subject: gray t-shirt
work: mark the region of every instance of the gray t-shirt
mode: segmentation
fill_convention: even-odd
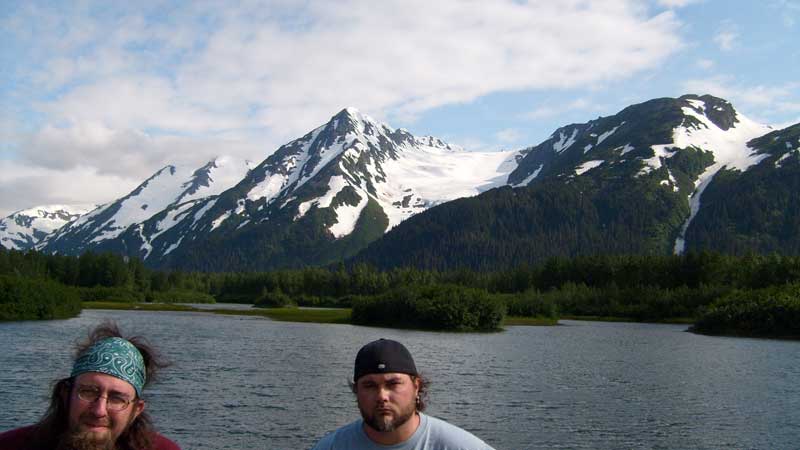
[[[388,446],[378,444],[369,439],[363,428],[363,420],[359,419],[325,436],[312,450],[494,450],[489,445],[467,431],[434,417],[419,413],[420,419],[420,425],[413,435],[406,441],[402,443]]]

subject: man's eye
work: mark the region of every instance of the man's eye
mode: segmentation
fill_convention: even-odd
[[[111,395],[108,400],[111,404],[116,405],[122,405],[128,403],[128,399],[124,397],[115,395]]]

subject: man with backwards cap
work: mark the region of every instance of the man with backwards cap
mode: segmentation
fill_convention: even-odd
[[[79,346],[70,376],[57,381],[53,389],[50,405],[43,418],[36,424],[13,430],[0,434],[0,450],[70,450],[102,449],[107,450],[181,450],[175,443],[155,432],[145,408],[142,391],[158,370],[166,365],[149,345],[140,338],[124,339],[114,323],[104,323],[93,330],[87,342]]]
[[[392,340],[380,339],[363,346],[356,356],[352,389],[355,394],[362,418],[326,435],[312,450],[384,449],[388,448],[399,450],[493,450],[486,443],[464,430],[434,417],[423,414],[428,382],[418,372],[410,352],[400,343]]]

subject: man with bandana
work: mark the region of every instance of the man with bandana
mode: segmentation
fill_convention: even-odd
[[[312,450],[340,450],[383,449],[390,448],[394,450],[493,450],[487,444],[467,431],[424,413],[428,381],[418,373],[410,352],[401,343],[381,338],[362,347],[356,356],[352,386],[362,418],[327,435]]]
[[[36,424],[13,430],[0,434],[0,450],[180,450],[178,445],[156,432],[145,409],[143,389],[166,364],[148,343],[137,337],[124,339],[114,323],[105,323],[91,331],[88,342],[79,345],[70,376],[57,381],[53,388],[50,405],[43,418]]]

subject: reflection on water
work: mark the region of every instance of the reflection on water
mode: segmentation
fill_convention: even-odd
[[[564,321],[560,327],[517,327],[495,334],[453,334],[335,325],[282,323],[262,318],[195,313],[88,310],[78,318],[64,321],[0,323],[0,339],[9,345],[0,355],[0,431],[32,422],[44,411],[50,380],[68,374],[70,359],[64,349],[102,318],[115,318],[123,328],[149,337],[174,363],[160,382],[146,391],[149,407],[160,429],[187,449],[296,449],[309,448],[320,436],[358,417],[347,383],[356,351],[365,343],[382,336],[405,342],[417,360],[417,366],[433,380],[429,413],[466,428],[499,449],[570,448],[764,448],[795,448],[800,434],[800,342],[705,337],[684,332],[685,326]]]

